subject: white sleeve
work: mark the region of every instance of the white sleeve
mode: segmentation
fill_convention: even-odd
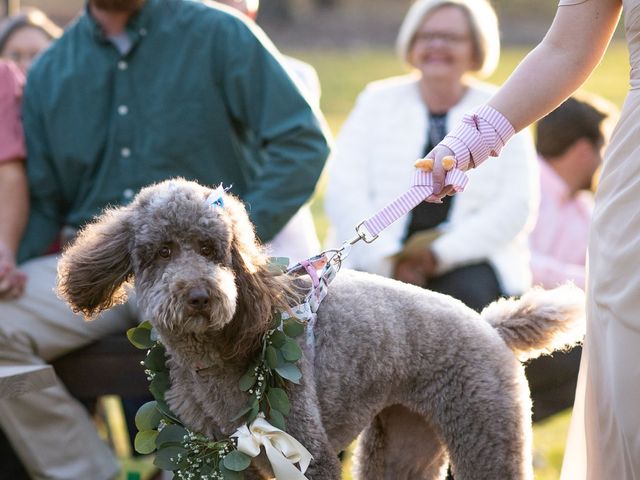
[[[330,247],[339,246],[341,242],[354,238],[356,234],[355,227],[362,221],[375,213],[372,209],[373,184],[369,162],[375,157],[371,152],[375,142],[373,131],[377,120],[376,96],[374,92],[366,90],[358,96],[354,107],[344,124],[337,138],[333,154],[329,162],[327,186],[325,196],[325,210],[331,225],[330,239],[333,243]],[[391,252],[389,242],[393,243],[389,235],[382,235],[375,242],[366,245],[360,242],[354,247],[345,264],[348,267],[385,275],[389,275],[389,263],[386,259]]]

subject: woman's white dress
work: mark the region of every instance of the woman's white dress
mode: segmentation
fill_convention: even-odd
[[[623,0],[624,19],[631,64],[630,90],[606,153],[603,170],[596,196],[596,204],[589,246],[587,325],[587,334],[570,433],[562,473],[562,480],[640,480],[640,0]],[[562,0],[559,5],[577,3],[581,0]]]

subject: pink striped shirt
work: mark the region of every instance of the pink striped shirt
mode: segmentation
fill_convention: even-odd
[[[11,63],[0,60],[0,163],[11,160],[25,158],[24,135],[20,118],[20,103],[22,95],[22,90],[24,82],[24,77],[20,70]]]
[[[531,264],[534,284],[539,284],[546,288],[552,288],[566,281],[572,281],[583,289],[585,285],[585,268],[588,237],[593,207],[593,197],[591,193],[584,191],[572,196],[566,183],[544,160],[540,158],[541,186],[541,200],[538,221],[529,238],[532,259]]]

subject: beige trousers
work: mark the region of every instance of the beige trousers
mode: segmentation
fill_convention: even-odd
[[[119,466],[110,448],[102,441],[85,409],[67,391],[60,381],[56,386],[11,399],[0,400],[0,425],[33,479],[94,480],[112,479],[118,472]],[[108,311],[92,322],[87,322],[80,316],[73,314],[65,303],[56,296],[55,291],[57,256],[47,256],[26,263],[20,268],[28,274],[27,290],[20,299],[0,302],[0,365],[37,365],[46,363],[66,353],[111,333],[123,332],[137,321],[134,301]]]

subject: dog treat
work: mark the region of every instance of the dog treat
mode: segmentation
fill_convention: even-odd
[[[424,171],[427,172],[431,172],[433,168],[433,159],[429,158],[421,158],[423,159],[419,159],[414,163],[414,167]]]
[[[432,172],[434,160],[430,158],[423,158],[417,160],[414,164],[415,167],[422,170],[426,172]],[[442,164],[445,171],[448,171],[455,167],[456,161],[454,157],[449,155],[450,156],[445,156],[442,160]]]
[[[448,171],[452,169],[456,164],[456,159],[452,156],[445,156],[442,160],[442,164],[445,171]]]

